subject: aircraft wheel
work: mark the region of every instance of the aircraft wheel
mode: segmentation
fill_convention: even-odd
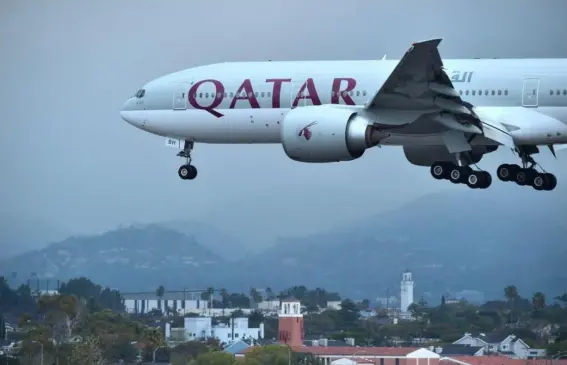
[[[186,180],[192,180],[196,178],[197,176],[197,170],[195,166],[191,165],[182,165],[178,170],[178,174],[181,179]]]
[[[503,164],[498,167],[497,171],[497,175],[500,180],[505,182],[510,181],[515,181],[515,175],[520,168],[517,165]]]
[[[446,162],[435,162],[431,167],[430,172],[433,178],[440,180],[448,178],[450,173],[451,168],[451,164]]]
[[[468,177],[471,173],[473,171],[468,167],[454,166],[450,171],[449,179],[452,183],[457,184],[467,182]]]

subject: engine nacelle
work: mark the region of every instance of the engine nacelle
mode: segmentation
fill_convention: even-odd
[[[404,146],[403,148],[405,156],[410,163],[420,166],[430,166],[437,162],[446,162],[457,163],[455,155],[448,152],[447,148],[442,145],[438,146]],[[480,162],[484,154],[490,153],[497,150],[497,146],[472,146],[472,150],[468,153],[468,157],[471,163],[476,163]]]
[[[290,110],[283,120],[282,133],[282,145],[287,156],[296,161],[318,163],[334,162],[355,160],[363,155],[366,149],[376,145],[379,141],[379,131],[374,129],[368,119],[358,114],[357,110],[326,105],[310,106],[301,107]]]

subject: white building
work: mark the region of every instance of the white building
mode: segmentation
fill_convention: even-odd
[[[412,279],[412,273],[406,270],[402,275],[401,287],[400,300],[400,310],[402,314],[407,314],[409,306],[414,302],[414,283]]]
[[[154,293],[139,293],[123,294],[125,310],[129,313],[145,314],[155,309],[161,311],[164,315],[177,313],[181,315],[188,313],[206,314],[210,302],[196,298],[191,293],[177,292],[167,292],[160,298]]]
[[[489,334],[481,333],[477,334],[465,333],[463,337],[454,342],[455,345],[465,345],[482,347],[485,353],[493,353],[507,356],[516,359],[520,359],[541,358],[546,356],[546,349],[536,349],[532,348],[522,340],[514,335],[508,335],[500,333]]]
[[[229,325],[221,324],[213,326],[211,317],[186,317],[184,321],[185,337],[187,341],[196,340],[203,340],[207,338],[217,338],[220,342],[229,343],[242,339],[251,338],[257,340],[264,338],[264,325],[262,322],[259,328],[249,328],[248,318],[234,318],[234,327],[232,324],[233,319],[231,319]]]
[[[268,312],[277,312],[280,306],[280,301],[278,300],[264,300],[264,301],[257,303],[257,309],[261,311]]]

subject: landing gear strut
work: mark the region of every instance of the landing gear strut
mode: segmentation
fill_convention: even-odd
[[[472,189],[486,189],[492,184],[492,176],[486,171],[473,170],[470,166],[459,166],[450,162],[436,162],[431,167],[431,175],[436,179],[440,180],[445,179],[450,181],[455,184],[465,184]]]
[[[191,165],[191,151],[193,150],[194,144],[192,141],[185,141],[184,145],[184,149],[177,154],[178,157],[186,158],[186,164],[182,165],[178,170],[178,174],[181,179],[186,180],[194,180],[197,176],[197,170],[195,166]]]
[[[539,173],[536,169],[536,166],[540,166],[532,158],[531,154],[539,152],[536,148],[531,150],[519,148],[517,151],[519,156],[522,160],[522,166],[506,164],[500,165],[497,170],[497,175],[500,180],[506,182],[514,182],[521,186],[530,186],[539,191],[550,191],[556,188],[557,182],[555,175],[544,171]]]

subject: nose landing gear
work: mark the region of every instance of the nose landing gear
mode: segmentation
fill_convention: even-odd
[[[181,179],[186,180],[192,180],[196,178],[198,173],[196,167],[190,164],[192,161],[191,156],[191,152],[194,146],[194,142],[190,141],[185,141],[184,149],[177,154],[178,157],[186,158],[186,164],[182,165],[178,170],[178,174]]]

